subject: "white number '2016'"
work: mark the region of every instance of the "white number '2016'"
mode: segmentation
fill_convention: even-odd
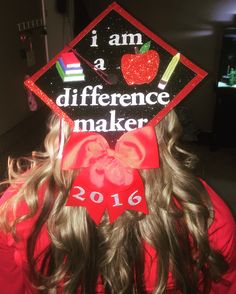
[[[138,195],[137,196],[138,190],[136,190],[128,197],[127,201],[130,206],[135,206],[139,204],[142,200],[142,196]],[[104,200],[104,196],[102,193],[95,191],[94,191],[89,194],[89,197],[94,203],[99,204],[103,202]],[[86,193],[85,189],[79,186],[75,186],[74,189],[78,189],[79,190],[78,193],[72,195],[72,197],[73,197],[79,200],[84,201],[86,200],[85,195],[86,197]],[[120,198],[118,193],[117,193],[115,194],[109,195],[114,199],[114,203],[112,206],[114,207],[121,206],[124,204],[120,202]]]

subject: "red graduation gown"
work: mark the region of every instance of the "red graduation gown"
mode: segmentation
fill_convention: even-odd
[[[21,237],[21,241],[15,242],[11,235],[0,232],[0,294],[32,294],[38,292],[32,287],[28,277],[28,271],[26,253],[26,240],[30,233],[32,227],[38,215],[32,218],[22,222],[17,225],[17,232]],[[203,183],[206,188],[212,202],[214,211],[214,219],[208,231],[210,244],[214,248],[220,251],[224,256],[229,264],[229,268],[222,278],[224,282],[216,283],[213,282],[209,294],[236,294],[236,226],[233,218],[228,208],[219,196],[204,182]],[[152,293],[155,287],[156,272],[158,257],[152,247],[148,244],[144,242],[145,250],[145,263],[144,278],[147,292]],[[36,254],[42,251],[49,243],[48,235],[45,226],[40,235],[36,248]],[[15,191],[10,187],[4,194],[0,200],[0,205],[10,198],[15,196]],[[25,202],[21,202],[17,208],[17,215],[23,215],[29,210]],[[169,273],[167,288],[173,291],[173,281],[171,273]],[[102,285],[98,282],[97,293],[104,293]],[[43,193],[39,193],[39,205],[42,203]],[[9,213],[10,218],[14,216]],[[180,294],[180,292],[173,293]]]

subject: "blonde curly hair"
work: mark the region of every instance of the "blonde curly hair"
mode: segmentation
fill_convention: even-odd
[[[16,195],[0,207],[0,227],[16,236],[16,225],[35,215],[38,210],[38,191],[43,184],[47,182],[42,208],[28,241],[27,251],[32,283],[43,293],[57,293],[57,287],[64,280],[63,293],[68,294],[74,293],[77,289],[81,289],[81,293],[95,293],[98,276],[102,278],[106,293],[122,294],[139,293],[145,293],[145,284],[143,280],[144,266],[144,241],[152,245],[158,255],[157,279],[154,294],[166,293],[167,278],[170,271],[173,275],[175,288],[187,293],[199,293],[198,286],[199,273],[203,273],[204,281],[204,288],[207,289],[209,281],[218,280],[227,267],[226,263],[221,255],[210,247],[207,232],[212,210],[210,200],[200,180],[192,174],[191,167],[196,158],[179,147],[177,143],[181,129],[175,112],[171,111],[156,127],[156,132],[158,140],[161,166],[157,169],[139,171],[145,184],[145,192],[150,214],[146,215],[132,211],[127,211],[112,224],[109,224],[107,216],[104,216],[99,226],[95,225],[88,215],[84,207],[69,207],[64,205],[77,171],[62,171],[60,167],[61,160],[57,157],[59,142],[59,119],[55,116],[50,117],[49,132],[45,139],[45,151],[33,153],[31,158],[23,159],[29,163],[27,170],[20,168],[20,161],[11,161],[9,167],[9,176],[11,185],[17,186],[18,191]],[[41,230],[46,224],[51,243],[43,255],[43,261],[39,270],[37,266],[38,257],[34,257],[35,246]],[[16,217],[13,222],[7,222],[7,211],[11,208],[16,209],[18,204],[23,198],[29,208],[28,214]],[[64,138],[68,139],[71,131],[68,125],[64,127]]]

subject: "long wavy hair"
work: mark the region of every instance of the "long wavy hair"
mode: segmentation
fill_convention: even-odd
[[[212,219],[212,208],[210,200],[200,180],[192,174],[191,167],[195,157],[181,148],[177,144],[180,134],[180,126],[175,112],[171,111],[156,127],[156,132],[158,140],[161,164],[160,168],[156,169],[141,171],[141,175],[145,184],[145,190],[149,211],[148,215],[128,210],[111,225],[105,214],[99,226],[95,225],[83,207],[69,207],[64,205],[77,171],[61,171],[60,166],[60,158],[58,158],[59,134],[59,119],[54,116],[50,117],[49,132],[45,139],[45,150],[41,152],[34,152],[30,158],[15,162],[11,161],[9,165],[9,176],[11,185],[20,185],[17,194],[0,208],[0,227],[16,236],[16,224],[34,216],[38,210],[38,191],[43,184],[47,182],[42,208],[27,243],[27,252],[30,278],[35,287],[42,293],[57,293],[58,286],[63,284],[63,293],[68,294],[75,293],[78,288],[82,294],[96,293],[96,285],[99,277],[103,284],[107,294],[118,294],[145,293],[144,268],[144,241],[149,243],[155,250],[158,256],[157,277],[154,294],[167,293],[167,285],[168,273],[172,273],[175,285],[175,291],[179,290],[183,293],[207,293],[210,281],[218,281],[223,273],[227,270],[227,265],[222,255],[209,246],[207,230]],[[11,223],[7,223],[7,212],[10,207],[16,208],[18,203],[23,199],[30,209],[27,215],[19,216]],[[50,246],[39,256],[35,256],[35,247],[43,226],[46,226],[50,239]],[[203,289],[200,291],[198,286],[200,274],[203,278]],[[71,130],[67,125],[64,129],[65,138],[68,138]],[[30,168],[26,169],[26,162],[29,162]],[[37,266],[40,259],[40,268]]]

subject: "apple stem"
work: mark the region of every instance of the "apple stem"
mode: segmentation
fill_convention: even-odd
[[[138,55],[139,51],[138,47],[135,46],[134,49],[136,55],[137,53]]]

